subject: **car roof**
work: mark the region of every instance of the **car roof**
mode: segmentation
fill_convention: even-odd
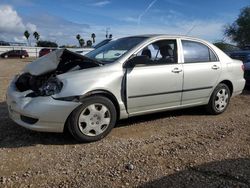
[[[192,40],[202,42],[208,43],[206,42],[209,42],[202,39],[198,38],[185,35],[181,35],[167,34],[144,34],[142,35],[132,35],[127,37],[144,37],[150,39],[156,39],[160,38],[158,39],[165,38],[171,38],[178,39],[176,38],[181,39]],[[124,38],[126,38],[125,36]]]
[[[166,34],[142,34],[144,35],[139,35],[127,36],[130,37],[144,37],[149,38],[164,37],[179,38],[187,38],[200,39],[198,38],[197,38],[185,35],[180,35]]]

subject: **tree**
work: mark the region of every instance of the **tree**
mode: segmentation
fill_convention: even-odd
[[[30,33],[26,30],[24,33],[25,38],[27,39],[27,43],[29,44],[29,40],[28,40],[30,36]]]
[[[80,45],[80,41],[81,37],[80,34],[77,34],[76,37],[77,41],[78,39],[79,46],[82,46]]]
[[[79,41],[81,38],[80,34],[77,34],[76,37],[77,40]]]
[[[39,41],[40,36],[38,32],[36,30],[33,34],[33,35],[37,42]]]
[[[237,46],[243,47],[248,44],[250,44],[250,6],[246,6],[248,7],[243,8],[240,13],[237,19],[230,25],[226,26],[224,33],[226,36],[230,37],[232,41],[236,42],[239,45]]]
[[[88,47],[92,47],[92,42],[93,41],[89,40],[88,39],[86,47],[87,46]]]
[[[53,47],[57,48],[58,47],[57,43],[49,41],[41,41],[41,40],[37,42],[37,47]]]
[[[93,41],[93,43],[95,43],[95,39],[96,37],[95,33],[92,33],[91,37]]]
[[[83,47],[85,43],[84,39],[82,38],[80,38],[79,41],[80,47]]]
[[[239,50],[239,48],[237,46],[223,42],[224,41],[220,41],[213,43],[213,44],[222,50],[222,51],[227,52]]]

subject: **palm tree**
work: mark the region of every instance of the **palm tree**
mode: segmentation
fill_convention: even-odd
[[[79,41],[80,47],[83,47],[85,43],[84,39],[82,38],[80,38]]]
[[[38,41],[40,37],[39,33],[36,31],[33,33],[33,35],[37,42],[38,42]]]
[[[92,33],[91,37],[93,41],[93,43],[95,43],[95,39],[96,37],[95,33]]]
[[[76,38],[78,40],[79,44],[79,46],[81,46],[80,41],[81,37],[79,33],[78,35],[77,33]]]
[[[90,40],[88,40],[86,46],[88,47],[92,47],[92,41]]]
[[[24,33],[25,38],[27,39],[27,43],[29,44],[29,40],[28,40],[30,36],[30,33],[26,30]]]

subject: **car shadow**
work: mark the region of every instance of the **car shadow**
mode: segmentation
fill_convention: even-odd
[[[69,133],[67,130],[63,134],[59,133],[49,133],[37,132],[26,129],[18,125],[14,122],[8,117],[8,112],[6,102],[1,102],[0,105],[0,148],[15,148],[22,147],[31,146],[39,144],[48,145],[68,145],[79,144]],[[185,115],[185,116],[190,115],[190,116],[197,115],[201,116],[208,115],[204,109],[204,107],[194,107],[196,108],[191,108],[179,110],[169,111],[144,115],[133,117],[123,120],[118,121],[116,127],[124,127],[129,125],[134,124],[152,121],[163,118],[171,118],[180,116]],[[243,91],[242,95],[250,95],[250,88],[248,87]]]
[[[145,183],[139,186],[139,188],[164,188],[169,187],[173,188],[190,187],[194,188],[207,187],[250,187],[250,158],[238,158],[236,159],[230,159],[202,164],[202,165],[190,167],[186,167],[185,170],[179,171],[173,174],[151,181]]]
[[[0,105],[0,148],[15,148],[22,147],[31,146],[39,144],[48,145],[68,145],[79,144],[69,133],[67,130],[64,134],[59,133],[51,133],[37,132],[26,129],[20,126],[11,120],[8,115],[7,105],[6,102],[1,102]],[[162,118],[168,118],[180,116],[185,115],[204,115],[206,111],[200,108],[195,108],[182,110],[170,111],[145,115],[134,117],[127,119],[118,121],[116,127],[120,127],[129,126],[129,125],[151,121]]]
[[[52,144],[55,145],[76,144],[78,143],[76,142],[68,132],[63,133],[65,134],[55,133],[49,133],[37,132],[26,129],[20,126],[14,122],[9,118],[8,113],[6,102],[1,102],[0,105],[0,148],[17,148],[22,147],[31,146],[39,144],[48,145]]]

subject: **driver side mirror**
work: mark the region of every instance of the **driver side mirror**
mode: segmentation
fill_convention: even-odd
[[[148,56],[144,55],[139,55],[141,56],[136,56],[128,60],[126,64],[126,67],[130,67],[130,68],[140,64],[140,65],[147,64],[148,61],[149,63],[149,59],[150,60]]]

